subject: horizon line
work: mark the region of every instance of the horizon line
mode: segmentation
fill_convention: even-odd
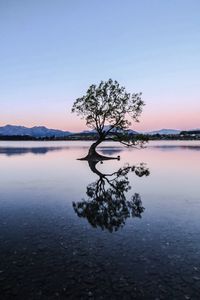
[[[19,127],[24,127],[30,129],[36,127],[43,127],[47,129],[52,130],[65,131],[63,132],[67,131],[71,133],[81,133],[79,132],[94,130],[94,129],[87,128],[89,129],[83,129],[79,131],[73,131],[62,129],[52,128],[42,125],[35,125],[31,127],[23,125],[19,125],[7,124],[5,125],[0,125],[0,127],[12,126]],[[170,130],[185,131],[200,130],[200,126],[199,128],[194,128],[186,129],[182,130],[177,128],[172,128],[166,127],[164,128],[155,129],[149,130],[136,130],[131,128],[127,128],[127,130],[132,130],[141,133],[157,131],[166,130]]]

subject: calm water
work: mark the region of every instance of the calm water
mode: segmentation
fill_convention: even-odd
[[[106,161],[90,167],[87,162],[76,159],[86,155],[90,142],[0,142],[0,291],[1,299],[163,299],[200,299],[200,179],[200,142],[167,142],[151,142],[147,148],[142,150],[128,149],[114,143],[106,143],[98,150],[105,155],[116,156],[120,155],[121,159]]]

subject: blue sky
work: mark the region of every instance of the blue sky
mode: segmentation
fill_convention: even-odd
[[[182,129],[200,127],[200,100],[199,93],[200,63],[200,1],[194,0],[148,0],[123,0],[72,0],[45,0],[39,1],[17,0],[0,0],[0,102],[1,106],[0,115],[0,125],[11,124],[18,124],[27,126],[40,125],[69,130],[85,129],[84,122],[70,112],[71,106],[76,98],[83,95],[90,84],[111,78],[118,80],[130,92],[142,92],[146,105],[141,121],[135,128],[140,130],[175,127]]]

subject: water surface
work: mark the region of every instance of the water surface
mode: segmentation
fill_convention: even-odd
[[[86,161],[79,161],[87,152],[90,142],[23,142],[0,142],[0,287],[2,299],[199,299],[200,287],[200,191],[199,183],[200,173],[200,142],[155,141],[150,143],[146,149],[140,150],[125,148],[116,143],[104,143],[98,151],[109,156],[120,156],[120,160],[111,160],[95,166],[99,173],[95,173]],[[126,175],[117,171],[134,166]],[[141,167],[148,170],[151,174],[141,174]],[[114,174],[112,177],[101,178],[100,174]]]

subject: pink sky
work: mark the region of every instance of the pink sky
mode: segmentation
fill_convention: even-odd
[[[146,131],[165,128],[182,129],[180,130],[200,128],[200,117],[199,110],[194,111],[193,109],[184,110],[176,111],[170,111],[170,109],[161,111],[157,111],[146,107],[140,119],[140,123],[133,123],[131,127],[132,129]],[[80,119],[76,114],[72,114],[69,112],[63,111],[55,113],[51,113],[49,112],[47,116],[43,112],[39,112],[36,114],[29,114],[24,116],[23,111],[21,114],[13,112],[5,114],[1,117],[0,126],[3,126],[7,124],[16,125],[22,125],[28,127],[39,126],[41,125],[50,128],[73,131],[79,131],[87,129],[85,125],[85,121]]]
[[[140,124],[133,124],[132,129],[147,131],[164,128],[191,129],[200,127],[200,91],[199,87],[200,69],[200,40],[199,36],[200,20],[199,14],[200,8],[200,1],[118,1],[114,0],[106,1],[57,1],[35,1],[0,1],[0,34],[1,38],[0,57],[1,62],[0,73],[0,126],[8,124],[23,125],[28,127],[41,125],[51,128],[73,131],[78,131],[86,129],[85,123],[70,113],[72,105],[76,98],[83,96],[91,84],[99,84],[100,80],[107,81],[110,77],[126,87],[127,92],[134,93],[143,92],[142,97],[146,103]]]

